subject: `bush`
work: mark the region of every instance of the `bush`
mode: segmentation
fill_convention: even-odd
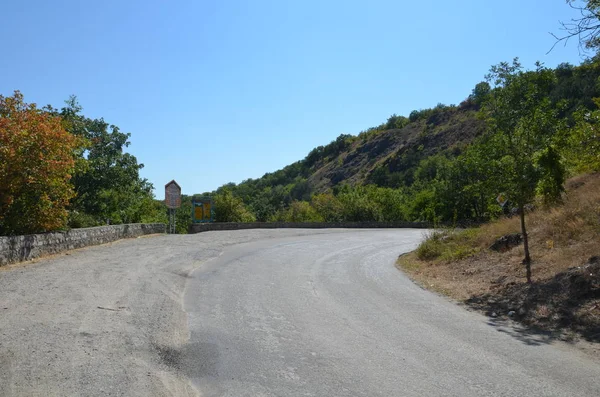
[[[444,261],[453,261],[463,259],[476,254],[479,250],[477,238],[478,236],[478,229],[467,229],[462,231],[450,230],[438,230],[430,232],[426,239],[419,246],[416,251],[417,256],[419,260],[429,261],[438,259]]]
[[[83,228],[90,227],[99,226],[100,224],[94,217],[88,214],[74,210],[69,212],[68,223],[68,228]]]
[[[227,189],[223,189],[222,192],[215,195],[213,201],[215,216],[215,221],[220,222],[254,222],[256,219],[254,215],[247,209],[241,199],[237,197],[234,197],[231,191]]]
[[[447,237],[447,232],[441,231],[432,231],[426,238],[418,247],[416,251],[417,257],[421,260],[432,260],[437,258],[441,256],[444,250],[443,239]]]
[[[338,222],[343,220],[343,208],[342,204],[333,194],[329,193],[325,193],[321,194],[314,195],[311,201],[311,205],[316,211],[321,218],[326,222]]]
[[[39,109],[33,104],[24,103],[22,94],[17,91],[11,98],[0,95],[0,234],[26,234],[50,231],[66,227],[68,218],[67,206],[75,193],[70,180],[75,168],[75,150],[83,143],[64,129],[61,118]]]
[[[323,219],[311,205],[307,202],[296,201],[291,204],[289,208],[283,212],[281,220],[285,222],[322,222]]]

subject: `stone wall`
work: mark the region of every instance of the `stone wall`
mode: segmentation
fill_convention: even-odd
[[[8,264],[31,259],[45,255],[58,253],[63,251],[111,242],[119,239],[137,237],[143,235],[166,232],[166,226],[162,224],[124,224],[89,228],[73,229],[68,231],[20,236],[6,236],[0,237],[0,266]]]
[[[192,224],[189,229],[189,233],[197,233],[209,231],[248,229],[254,229],[293,228],[307,228],[311,229],[334,228],[427,228],[432,226],[422,222],[338,222],[334,223],[314,222],[295,223],[279,222],[262,222],[240,223],[216,223],[200,223]]]

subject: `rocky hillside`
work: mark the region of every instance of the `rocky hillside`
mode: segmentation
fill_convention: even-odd
[[[487,82],[478,83],[464,102],[457,106],[439,104],[433,108],[412,111],[408,117],[393,115],[385,122],[354,135],[343,134],[328,144],[314,148],[305,158],[260,178],[246,180],[239,184],[230,183],[209,194],[222,198],[224,212],[237,215],[223,219],[255,219],[259,221],[291,220],[300,221],[390,221],[395,220],[480,223],[495,218],[501,211],[495,200],[499,193],[509,190],[507,175],[500,177],[497,171],[506,154],[499,155],[507,146],[498,142],[497,131],[482,140],[475,139],[484,133],[486,126],[480,115],[490,115],[489,101],[509,93],[504,86],[494,86]],[[585,153],[577,153],[578,142],[595,142],[595,124],[600,125],[600,118],[594,98],[600,97],[600,87],[596,83],[600,75],[600,62],[589,60],[578,66],[562,64],[555,69],[542,68],[526,72],[516,63],[514,79],[537,81],[546,79],[544,84],[522,85],[535,88],[539,99],[536,106],[544,106],[544,120],[551,124],[541,129],[540,119],[526,127],[537,141],[526,147],[536,152],[538,160],[549,159],[551,154],[570,160],[563,164],[571,175],[585,170],[581,163]],[[521,112],[523,105],[518,99],[527,97],[519,94],[513,97],[520,104],[510,111]],[[554,152],[545,154],[542,143],[551,141]],[[549,190],[552,183],[548,179],[539,185]],[[518,123],[530,122],[524,115]],[[491,159],[491,152],[498,154],[497,158]],[[531,118],[541,113],[533,111]],[[591,143],[586,148],[596,148]],[[534,168],[542,165],[531,163]]]
[[[468,100],[457,106],[439,105],[431,109],[413,112],[409,118],[394,115],[385,123],[362,132],[357,135],[342,135],[327,145],[315,148],[304,159],[257,179],[249,179],[237,185],[231,184],[223,186],[232,190],[246,201],[245,192],[253,192],[267,188],[287,187],[292,200],[308,200],[313,193],[322,193],[340,185],[348,185],[353,186],[371,184],[386,187],[411,186],[414,170],[421,160],[433,155],[442,153],[452,157],[456,155],[477,136],[483,132],[483,122],[477,118],[477,106]]]
[[[378,185],[395,187],[412,184],[412,171],[422,159],[440,153],[452,155],[459,154],[464,147],[483,131],[483,124],[476,116],[474,107],[462,106],[464,107],[440,107],[428,117],[410,122],[402,128],[385,129],[359,135],[351,144],[334,157],[325,157],[311,168],[309,183],[316,191],[321,192],[337,185],[346,183],[352,185],[373,183]]]

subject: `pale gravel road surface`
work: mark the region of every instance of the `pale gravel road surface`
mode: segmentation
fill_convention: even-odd
[[[107,245],[87,248],[30,263],[0,268],[0,396],[61,396],[200,396],[174,364],[173,359],[188,340],[187,316],[183,310],[183,292],[190,272],[232,245],[255,240],[267,241],[275,237],[316,233],[309,230],[253,230],[211,233],[183,236],[155,236],[121,241]]]
[[[559,344],[549,344],[543,336],[529,335],[508,327],[500,327],[481,315],[471,312],[415,285],[393,266],[399,253],[413,249],[423,234],[417,230],[377,230],[274,239],[235,246],[193,273],[185,294],[185,306],[190,318],[191,341],[172,363],[184,370],[205,396],[474,396],[600,396],[600,365],[588,356]]]

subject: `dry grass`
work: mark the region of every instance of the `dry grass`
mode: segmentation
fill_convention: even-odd
[[[496,239],[507,234],[521,232],[518,216],[486,224],[477,229],[462,231],[442,231],[433,233],[427,241],[414,252],[399,258],[398,265],[422,285],[442,292],[458,300],[468,301],[478,297],[485,297],[491,301],[501,300],[509,287],[514,295],[516,287],[525,286],[525,271],[521,262],[524,255],[522,245],[502,254],[487,249]],[[548,208],[539,208],[526,216],[533,262],[532,267],[534,284],[546,284],[560,273],[584,264],[593,256],[600,256],[600,173],[578,176],[568,181],[564,205]],[[560,309],[555,301],[552,307],[546,307],[542,304],[536,306],[535,313],[529,316],[529,324],[538,325],[533,318],[540,318],[550,325],[552,317]],[[569,310],[587,318],[597,318],[600,326],[600,307],[597,303],[585,301]]]

